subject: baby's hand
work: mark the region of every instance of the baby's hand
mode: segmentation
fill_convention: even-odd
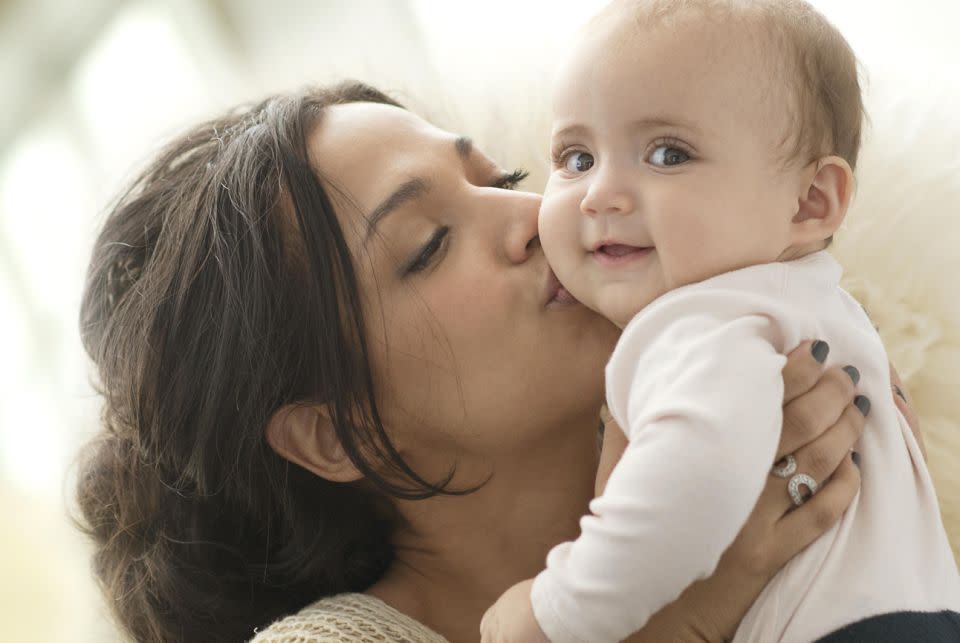
[[[518,583],[508,589],[484,615],[480,623],[481,643],[550,643],[548,639],[538,625],[534,616],[531,600],[532,579]]]

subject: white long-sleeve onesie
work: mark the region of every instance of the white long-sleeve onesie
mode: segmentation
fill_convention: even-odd
[[[644,309],[627,325],[606,369],[608,408],[629,438],[629,445],[609,478],[604,494],[592,501],[578,540],[557,546],[549,553],[546,570],[536,577],[531,595],[537,621],[554,643],[619,641],[643,626],[652,614],[673,600],[692,582],[710,575],[752,510],[773,464],[781,428],[784,355],[805,339],[824,339],[831,346],[829,365],[855,365],[863,376],[858,390],[873,402],[865,432],[857,448],[862,453],[862,490],[839,524],[796,557],[768,585],[740,625],[734,642],[808,642],[857,620],[890,611],[960,609],[960,578],[943,528],[932,484],[914,437],[891,398],[887,354],[863,308],[838,286],[842,268],[828,253],[820,252],[796,261],[752,266],[669,292]]]

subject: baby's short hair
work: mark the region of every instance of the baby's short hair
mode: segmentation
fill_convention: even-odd
[[[640,27],[647,27],[690,15],[734,19],[756,29],[771,68],[771,78],[782,78],[785,84],[791,119],[783,144],[785,161],[809,162],[826,155],[836,155],[843,158],[855,169],[860,149],[864,111],[856,57],[845,38],[825,17],[804,0],[614,0],[596,19],[621,19],[632,10]]]

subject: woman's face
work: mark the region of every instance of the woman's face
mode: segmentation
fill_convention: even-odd
[[[425,476],[443,474],[456,458],[459,471],[489,472],[489,464],[555,437],[554,433],[594,417],[603,397],[603,368],[619,332],[610,323],[578,304],[554,300],[557,286],[536,238],[540,195],[505,189],[507,173],[464,139],[438,129],[406,110],[381,104],[355,103],[328,108],[310,143],[310,153],[336,209],[357,270],[379,408],[386,429],[407,461]]]

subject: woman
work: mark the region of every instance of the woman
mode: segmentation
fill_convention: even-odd
[[[84,344],[97,366],[105,400],[104,431],[90,446],[77,486],[83,520],[96,545],[95,568],[116,618],[133,638],[146,641],[237,641],[323,597],[343,594],[270,627],[259,640],[391,640],[477,641],[480,616],[505,588],[537,572],[550,546],[573,537],[588,502],[618,456],[612,439],[597,478],[597,419],[602,400],[602,367],[617,337],[613,326],[568,298],[546,265],[535,234],[539,196],[510,190],[523,174],[503,172],[465,139],[435,129],[368,85],[346,84],[277,97],[200,126],[172,143],[119,200],[96,243],[80,315]],[[794,453],[801,468],[826,484],[807,504],[790,514],[784,481],[772,477],[752,517],[712,577],[695,585],[638,633],[638,640],[717,640],[732,635],[740,618],[776,570],[836,520],[855,494],[860,479],[849,452],[863,426],[850,376],[820,367],[829,349],[821,342],[798,347],[784,372],[787,391],[781,454]]]

